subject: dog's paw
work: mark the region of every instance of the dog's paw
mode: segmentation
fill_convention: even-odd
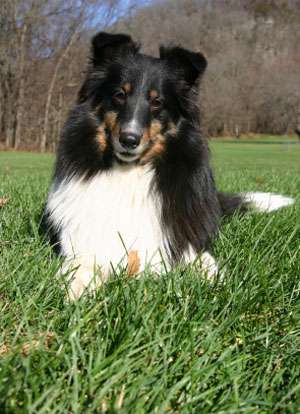
[[[221,276],[221,280],[223,275],[223,274],[219,269],[217,265],[216,261],[213,256],[211,256],[209,252],[204,252],[199,258],[201,268],[201,272],[205,275],[208,280],[212,280],[215,279],[218,275]]]
[[[71,283],[68,292],[68,296],[71,301],[74,301],[80,298],[82,295],[86,287],[80,278],[75,278]]]
[[[198,271],[200,270],[201,274],[206,276],[207,280],[214,280],[218,276],[221,281],[224,275],[223,272],[219,270],[217,263],[213,256],[209,252],[205,251],[201,255],[197,255],[190,245],[189,248],[184,255],[184,259],[185,265],[189,264],[193,266]]]
[[[71,282],[68,289],[68,296],[71,301],[74,301],[80,298],[86,290],[90,291],[94,291],[97,287],[101,285],[101,279],[95,275],[93,267],[82,265],[84,264],[78,265],[78,263],[73,262],[68,264],[68,270],[72,269],[67,279]],[[74,267],[78,267],[75,270]]]

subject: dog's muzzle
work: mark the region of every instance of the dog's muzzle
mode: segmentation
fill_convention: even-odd
[[[119,139],[119,141],[122,147],[126,150],[132,150],[136,149],[139,145],[141,140],[141,136],[138,135],[133,133],[121,133]]]
[[[127,163],[133,162],[139,159],[144,150],[144,146],[142,143],[142,130],[135,121],[134,121],[124,126],[120,132],[119,137],[114,140],[114,148],[116,157],[120,160],[124,162],[129,162]]]
[[[117,158],[124,162],[131,162],[135,161],[140,158],[142,151],[140,144],[141,140],[140,136],[133,134],[129,134],[121,133],[119,138],[115,145],[114,144],[115,150],[115,154]]]

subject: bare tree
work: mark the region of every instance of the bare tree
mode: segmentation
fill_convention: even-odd
[[[17,148],[28,144],[32,146],[34,142],[39,142],[38,146],[41,151],[46,151],[53,131],[56,127],[54,122],[58,99],[61,94],[61,86],[60,82],[61,74],[72,68],[72,59],[77,59],[76,55],[81,55],[80,48],[84,47],[95,25],[102,29],[114,19],[118,19],[118,12],[122,13],[123,9],[119,7],[120,0],[11,0],[0,0],[0,73],[1,77],[0,108],[0,126],[1,136],[5,137],[6,146]],[[78,68],[73,67],[77,77],[75,81],[77,88],[79,84]],[[73,78],[73,74],[68,74]]]
[[[158,44],[180,44],[190,49],[204,53],[208,61],[208,66],[202,87],[201,98],[204,125],[210,135],[239,134],[254,132],[280,133],[293,132],[299,122],[300,68],[300,43],[297,35],[300,31],[300,3],[296,0],[221,0],[131,0],[123,3],[119,0],[0,0],[0,142],[8,147],[32,149],[42,151],[54,151],[66,114],[75,101],[89,51],[90,38],[94,32],[103,29],[115,32],[126,32],[143,42],[143,52],[158,56]]]

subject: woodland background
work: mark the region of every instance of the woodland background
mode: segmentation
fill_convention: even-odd
[[[208,59],[208,67],[202,85],[201,104],[203,125],[210,136],[236,135],[254,133],[283,134],[292,133],[296,127],[300,130],[300,0],[176,0],[154,1],[88,0],[0,0],[0,147],[46,152],[55,151],[62,126],[70,107],[75,103],[77,92],[84,77],[91,36],[99,30],[128,33],[143,43],[142,52],[158,55],[158,44],[179,44],[195,51],[201,51]]]

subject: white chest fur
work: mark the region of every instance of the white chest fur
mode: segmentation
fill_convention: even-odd
[[[141,261],[140,271],[148,263],[154,264],[162,262],[158,248],[164,253],[164,242],[160,222],[161,206],[159,198],[153,188],[153,171],[145,167],[115,165],[110,171],[100,173],[88,181],[74,178],[69,181],[54,186],[49,197],[47,208],[55,225],[60,229],[62,253],[70,258],[75,257],[80,263],[90,266],[96,265],[101,267],[103,273],[108,274],[111,269],[111,264],[115,268],[119,265],[126,266],[127,252],[136,250]]]

